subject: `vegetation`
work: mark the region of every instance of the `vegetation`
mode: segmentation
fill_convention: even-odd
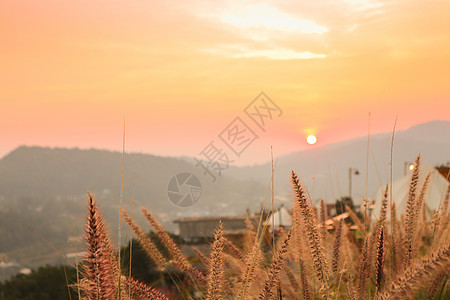
[[[32,273],[28,275],[20,274],[0,284],[0,299],[5,300],[15,300],[19,299],[28,300],[64,300],[76,297],[76,291],[72,289],[68,289],[68,283],[76,283],[76,269],[68,266],[45,266],[32,271]],[[72,295],[69,296],[69,290]]]
[[[31,147],[18,147],[0,160],[0,253],[7,256],[11,262],[18,262],[20,267],[35,268],[46,264],[55,265],[67,263],[42,238],[48,241],[64,254],[82,251],[77,247],[81,244],[75,236],[79,237],[84,228],[85,202],[86,189],[96,191],[96,197],[106,220],[113,232],[117,232],[117,221],[118,207],[116,199],[120,196],[120,165],[121,153],[102,150],[90,150]],[[135,199],[145,199],[145,205],[152,208],[153,212],[168,231],[173,231],[176,227],[172,220],[179,218],[171,201],[160,201],[167,198],[167,184],[172,176],[182,171],[189,171],[201,178],[202,170],[191,163],[182,159],[169,157],[160,157],[144,154],[125,154],[126,169],[125,175],[124,190],[131,191],[133,187],[133,177],[135,173]],[[213,205],[203,208],[213,214],[232,213],[237,206],[243,211],[247,207],[258,206],[256,199],[260,199],[264,192],[263,185],[255,182],[243,181],[224,176],[220,181],[213,184],[208,180],[201,182],[206,192],[202,196],[203,203],[229,203],[227,208]],[[16,272],[16,268],[0,269],[0,280],[6,279]],[[145,222],[145,216],[136,213],[135,221],[139,223]],[[130,239],[125,233],[122,237],[122,245]]]
[[[141,245],[159,272],[182,278],[183,284],[177,285],[179,297],[183,299],[199,298],[204,299],[320,299],[444,299],[448,298],[448,273],[450,266],[449,221],[449,189],[443,202],[431,219],[427,216],[424,204],[427,186],[427,181],[421,186],[417,186],[420,157],[416,160],[416,168],[412,175],[406,212],[398,218],[394,202],[390,201],[388,186],[385,192],[378,220],[372,220],[365,210],[361,219],[346,205],[355,226],[353,230],[345,221],[335,221],[333,232],[322,230],[326,220],[326,213],[319,213],[317,217],[308,195],[294,171],[290,174],[295,197],[293,207],[293,226],[287,231],[280,229],[273,240],[274,247],[262,247],[267,236],[262,216],[257,229],[248,221],[247,244],[235,245],[224,237],[224,229],[221,224],[217,229],[209,256],[198,251],[198,260],[204,264],[203,268],[196,267],[182,254],[181,250],[148,209],[142,208],[143,214],[158,236],[167,253],[161,252],[161,245],[156,245],[133,220],[123,211],[122,216],[135,233]],[[74,287],[82,299],[165,299],[174,298],[165,292],[130,276],[129,269],[118,264],[118,258],[112,247],[102,215],[92,195],[89,195],[88,221],[86,226],[87,254],[82,269],[82,278]],[[133,258],[124,256],[121,261]]]

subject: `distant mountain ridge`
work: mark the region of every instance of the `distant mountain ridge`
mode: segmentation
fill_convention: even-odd
[[[87,150],[59,148],[27,147],[23,146],[16,149],[0,160],[0,195],[4,197],[31,196],[48,196],[63,195],[67,196],[85,194],[88,190],[97,193],[107,193],[116,198],[120,197],[122,153],[93,149]],[[181,172],[191,172],[199,178],[204,186],[203,201],[212,203],[228,199],[229,194],[241,193],[245,195],[253,188],[252,183],[243,183],[239,180],[224,176],[215,183],[211,183],[209,178],[203,176],[201,169],[183,159],[170,157],[163,157],[146,154],[131,153],[125,155],[124,189],[126,197],[130,197],[133,186],[133,178],[135,178],[135,196],[138,201],[144,201],[153,204],[155,211],[173,210],[174,206],[167,198],[167,185],[171,178]]]
[[[352,195],[358,199],[365,195],[365,189],[367,146],[367,136],[365,136],[312,149],[296,152],[277,158],[277,162],[275,180],[280,187],[281,192],[289,196],[289,174],[291,170],[296,171],[308,189],[312,197],[316,199],[323,198],[330,202],[341,196],[347,196],[349,192],[349,168],[358,170],[359,175],[352,175]],[[409,129],[395,132],[393,154],[393,171],[394,179],[403,176],[405,163],[414,161],[415,157],[420,153],[423,160],[432,165],[444,164],[450,161],[450,121],[433,121],[413,126]],[[369,172],[367,190],[368,197],[372,197],[379,186],[388,182],[389,174],[390,149],[392,136],[392,132],[373,135],[370,138]],[[239,168],[234,168],[229,172],[232,176],[263,181],[267,180],[266,174],[270,173],[270,162],[264,164]]]
[[[419,138],[421,141],[450,143],[450,121],[436,120],[437,121],[432,121],[425,123],[416,125],[409,128],[409,129],[398,132],[398,135],[403,138],[415,139]]]
[[[423,142],[428,142],[450,144],[450,121],[439,120],[435,120],[424,123],[415,125],[405,130],[396,130],[394,137],[394,144],[397,139],[408,140],[413,140]],[[359,141],[367,142],[367,136],[362,136],[321,146],[330,149],[335,147],[339,147]],[[370,138],[374,140],[388,138],[392,138],[392,132],[383,132],[385,133],[371,134]],[[303,151],[299,151],[285,155],[289,155],[310,150],[304,150]]]
[[[46,256],[51,249],[29,230],[16,224],[21,223],[33,228],[52,243],[67,246],[66,240],[73,234],[74,224],[79,233],[83,231],[87,190],[95,193],[112,232],[117,232],[121,178],[122,153],[92,149],[88,150],[57,148],[29,147],[21,146],[0,159],[0,252],[5,252],[25,265],[30,266],[46,263],[55,263],[55,257]],[[242,215],[248,207],[254,212],[261,208],[270,179],[271,167],[270,163],[245,167],[231,167],[223,177],[213,184],[191,158],[160,157],[155,155],[131,153],[125,155],[124,192],[123,207],[129,210],[134,181],[135,199],[135,219],[145,228],[149,228],[139,211],[140,206],[148,207],[169,230],[176,231],[173,220],[188,215],[203,214],[218,215]],[[349,193],[349,168],[352,168],[352,195],[357,203],[365,194],[367,136],[278,157],[274,181],[276,198],[275,206],[290,205],[292,195],[289,178],[290,171],[295,170],[313,199],[323,198],[330,202]],[[395,133],[393,169],[394,179],[403,175],[405,162],[412,162],[418,153],[431,165],[442,164],[450,161],[450,121],[435,121],[412,127]],[[378,187],[388,182],[391,138],[391,133],[371,135],[367,194],[371,198]],[[167,193],[168,183],[173,176],[182,172],[189,172],[197,176],[201,181],[203,189],[199,202],[191,208],[179,208],[169,201]],[[34,247],[38,242],[41,253],[37,254]],[[122,238],[126,242],[127,235],[123,233]],[[355,169],[359,170],[359,175],[354,174]]]
[[[120,210],[119,205],[121,185],[122,153],[92,149],[88,150],[57,148],[27,147],[22,146],[16,149],[0,160],[0,253],[6,253],[12,259],[17,259],[23,266],[32,267],[47,263],[61,263],[59,256],[37,236],[36,232],[63,251],[74,252],[73,245],[66,242],[74,235],[74,226],[79,235],[83,234],[86,215],[87,191],[94,193],[99,206],[102,210],[113,237],[117,237]],[[265,187],[256,181],[238,180],[224,175],[214,183],[203,175],[201,169],[183,159],[142,154],[125,154],[124,190],[123,207],[130,212],[132,195],[134,185],[134,219],[146,231],[151,229],[140,211],[141,206],[148,208],[169,231],[176,232],[178,226],[172,222],[176,219],[189,215],[244,215],[247,207],[255,211],[264,199]],[[168,184],[172,177],[183,172],[188,172],[197,176],[201,182],[202,187],[200,199],[193,207],[179,208],[169,200],[167,190]],[[123,224],[122,243],[126,243],[129,236],[129,228]]]
[[[0,159],[0,194],[7,197],[37,195],[78,195],[89,190],[96,192],[107,191],[116,196],[120,195],[121,153],[97,149],[83,150],[78,149],[31,147],[21,146]],[[316,196],[328,198],[334,194],[346,195],[343,191],[348,176],[342,171],[351,167],[359,170],[361,175],[355,178],[355,190],[359,193],[357,185],[365,170],[367,143],[367,136],[297,152],[279,157],[276,172],[276,179],[279,184],[289,185],[289,173],[291,169],[296,170],[306,183],[315,185],[318,189],[328,190]],[[166,186],[171,177],[180,172],[187,170],[204,179],[206,186],[210,183],[203,175],[200,168],[195,168],[195,162],[189,158],[162,157],[148,154],[130,153],[125,156],[125,192],[132,190],[132,177],[136,177],[135,195],[141,199],[167,199]],[[444,163],[450,160],[450,121],[438,120],[416,125],[408,129],[396,132],[394,143],[394,173],[396,177],[402,175],[404,162],[413,160],[419,152],[430,165]],[[390,146],[392,133],[383,133],[370,136],[371,154],[369,168],[369,178],[379,178],[375,184],[372,180],[369,189],[371,193],[381,182],[386,181],[386,168],[390,158]],[[239,186],[238,190],[247,188],[237,182],[252,180],[265,184],[270,174],[270,163],[244,167],[232,167],[220,181],[220,185],[214,185],[212,190],[219,191],[222,195],[232,192],[225,189],[235,185]],[[324,176],[331,177],[327,179],[331,184],[321,186],[319,179]],[[171,203],[159,202],[157,208],[170,209]],[[216,194],[209,202],[228,198]],[[284,185],[280,192],[287,192]],[[309,180],[315,174],[315,182]]]
[[[85,208],[87,191],[93,192],[100,200],[99,204],[111,224],[117,224],[121,186],[122,153],[92,149],[88,150],[57,148],[28,147],[22,146],[13,151],[0,160],[0,214],[5,207],[20,214],[20,207],[16,207],[15,203],[26,203],[28,208],[38,210],[40,215],[49,219],[56,213],[71,216],[73,198],[77,210]],[[202,174],[202,169],[180,158],[162,157],[145,154],[125,154],[124,191],[123,207],[131,209],[131,198],[134,184],[134,198],[136,207],[144,206],[151,210],[169,230],[175,230],[174,219],[187,215],[197,214],[226,215],[244,214],[246,208],[256,209],[264,199],[265,187],[256,181],[238,180],[224,175],[214,183]],[[194,206],[186,208],[177,207],[169,200],[167,190],[168,184],[172,177],[183,172],[188,172],[197,176],[202,184],[201,197]],[[51,214],[51,203],[57,203],[59,198],[68,203],[66,209],[62,208]],[[84,219],[84,211],[79,217]]]

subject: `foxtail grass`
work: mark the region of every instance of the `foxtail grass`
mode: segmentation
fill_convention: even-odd
[[[181,298],[189,299],[300,299],[421,299],[426,296],[437,299],[448,297],[448,273],[450,266],[448,192],[431,219],[426,216],[427,204],[427,189],[430,178],[428,174],[419,190],[420,157],[416,161],[416,173],[412,174],[405,212],[397,212],[395,201],[389,201],[393,185],[387,185],[384,191],[377,220],[372,221],[369,216],[361,217],[347,206],[350,217],[346,219],[333,219],[327,227],[326,203],[321,201],[318,217],[308,193],[295,172],[291,172],[291,181],[294,194],[292,228],[269,231],[271,220],[260,215],[258,229],[254,225],[249,215],[246,220],[247,232],[241,240],[228,237],[225,224],[220,223],[216,230],[209,255],[194,248],[199,265],[195,265],[148,209],[142,207],[142,213],[161,242],[158,248],[151,237],[123,210],[120,214],[135,235],[150,259],[154,261],[158,271],[169,275],[174,269],[185,278],[182,285],[176,285]],[[105,222],[93,196],[89,193],[86,232],[86,255],[81,268],[81,277],[76,286],[80,292],[81,299],[166,299],[171,298],[149,282],[142,282],[133,278],[118,267],[118,251],[113,248]]]
[[[304,190],[296,174],[293,170],[291,173],[291,180],[296,198],[296,200],[299,206],[302,219],[308,240],[309,247],[313,258],[313,263],[317,278],[324,284],[328,281],[328,277],[327,265],[324,251],[319,234],[319,231],[314,211],[310,204],[308,202],[307,195]]]
[[[84,280],[81,284],[82,295],[88,299],[113,299],[116,297],[117,285],[116,279],[117,269],[116,257],[114,254],[112,246],[102,214],[95,201],[93,195],[89,194],[88,212],[85,237],[87,244],[87,249],[85,258],[83,264],[84,276]]]
[[[208,282],[207,286],[206,299],[209,300],[215,300],[222,299],[222,294],[224,290],[224,276],[223,251],[224,247],[223,232],[223,224],[219,222],[219,226],[216,230],[215,237],[212,247],[211,255],[210,255],[208,272],[207,281]]]

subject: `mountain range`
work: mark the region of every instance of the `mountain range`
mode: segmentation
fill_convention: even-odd
[[[73,240],[74,228],[80,236],[84,229],[87,191],[94,193],[112,231],[117,233],[121,190],[122,153],[92,149],[88,150],[21,146],[0,159],[0,251],[25,266],[35,266],[45,263],[53,263],[58,256],[43,239],[70,252],[74,245],[66,241]],[[271,175],[271,163],[242,167],[233,166],[214,183],[191,158],[160,157],[147,154],[129,153],[124,156],[124,172],[123,207],[130,211],[133,204],[136,221],[145,229],[149,230],[139,210],[142,205],[151,210],[169,231],[176,232],[177,228],[173,222],[177,218],[196,215],[243,215],[248,208],[252,213],[259,211],[264,201]],[[370,136],[369,143],[367,136],[285,155],[276,159],[275,183],[276,205],[291,204],[290,170],[296,171],[315,202],[322,197],[330,204],[340,197],[349,195],[349,183],[352,182],[351,196],[358,201],[364,196],[373,197],[377,188],[389,181],[392,132]],[[431,165],[449,164],[450,158],[450,121],[434,121],[415,126],[395,133],[392,162],[394,179],[408,174],[406,167],[420,153],[422,160]],[[195,205],[183,208],[172,203],[168,194],[169,182],[179,173],[193,174],[199,179],[201,186],[201,196]],[[189,189],[180,188],[179,194],[189,193]],[[129,238],[129,234],[122,234],[122,243]],[[368,144],[369,145],[368,170],[366,169]],[[366,185],[366,170],[368,175]]]
[[[309,191],[312,198],[316,201],[322,198],[332,204],[336,198],[349,195],[350,169],[352,174],[351,178],[352,184],[351,194],[357,201],[366,195],[366,171],[368,171],[367,194],[369,198],[373,197],[379,187],[389,182],[392,132],[380,134],[371,135],[369,141],[367,136],[297,152],[279,157],[276,161],[275,183],[278,183],[278,192],[286,196],[290,195],[289,186],[290,170],[296,171]],[[419,153],[423,161],[433,166],[449,164],[450,160],[450,121],[433,121],[417,125],[405,130],[395,132],[394,137],[392,166],[394,179],[407,175],[409,171],[404,167],[414,162]],[[268,179],[266,175],[271,173],[271,163],[238,168],[234,168],[230,171],[230,175],[236,178],[263,181]],[[369,156],[367,155],[368,143],[369,145]]]

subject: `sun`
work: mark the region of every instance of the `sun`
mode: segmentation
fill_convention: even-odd
[[[317,140],[316,136],[312,135],[309,135],[306,140],[307,140],[307,143],[311,145],[315,144],[317,141]]]

